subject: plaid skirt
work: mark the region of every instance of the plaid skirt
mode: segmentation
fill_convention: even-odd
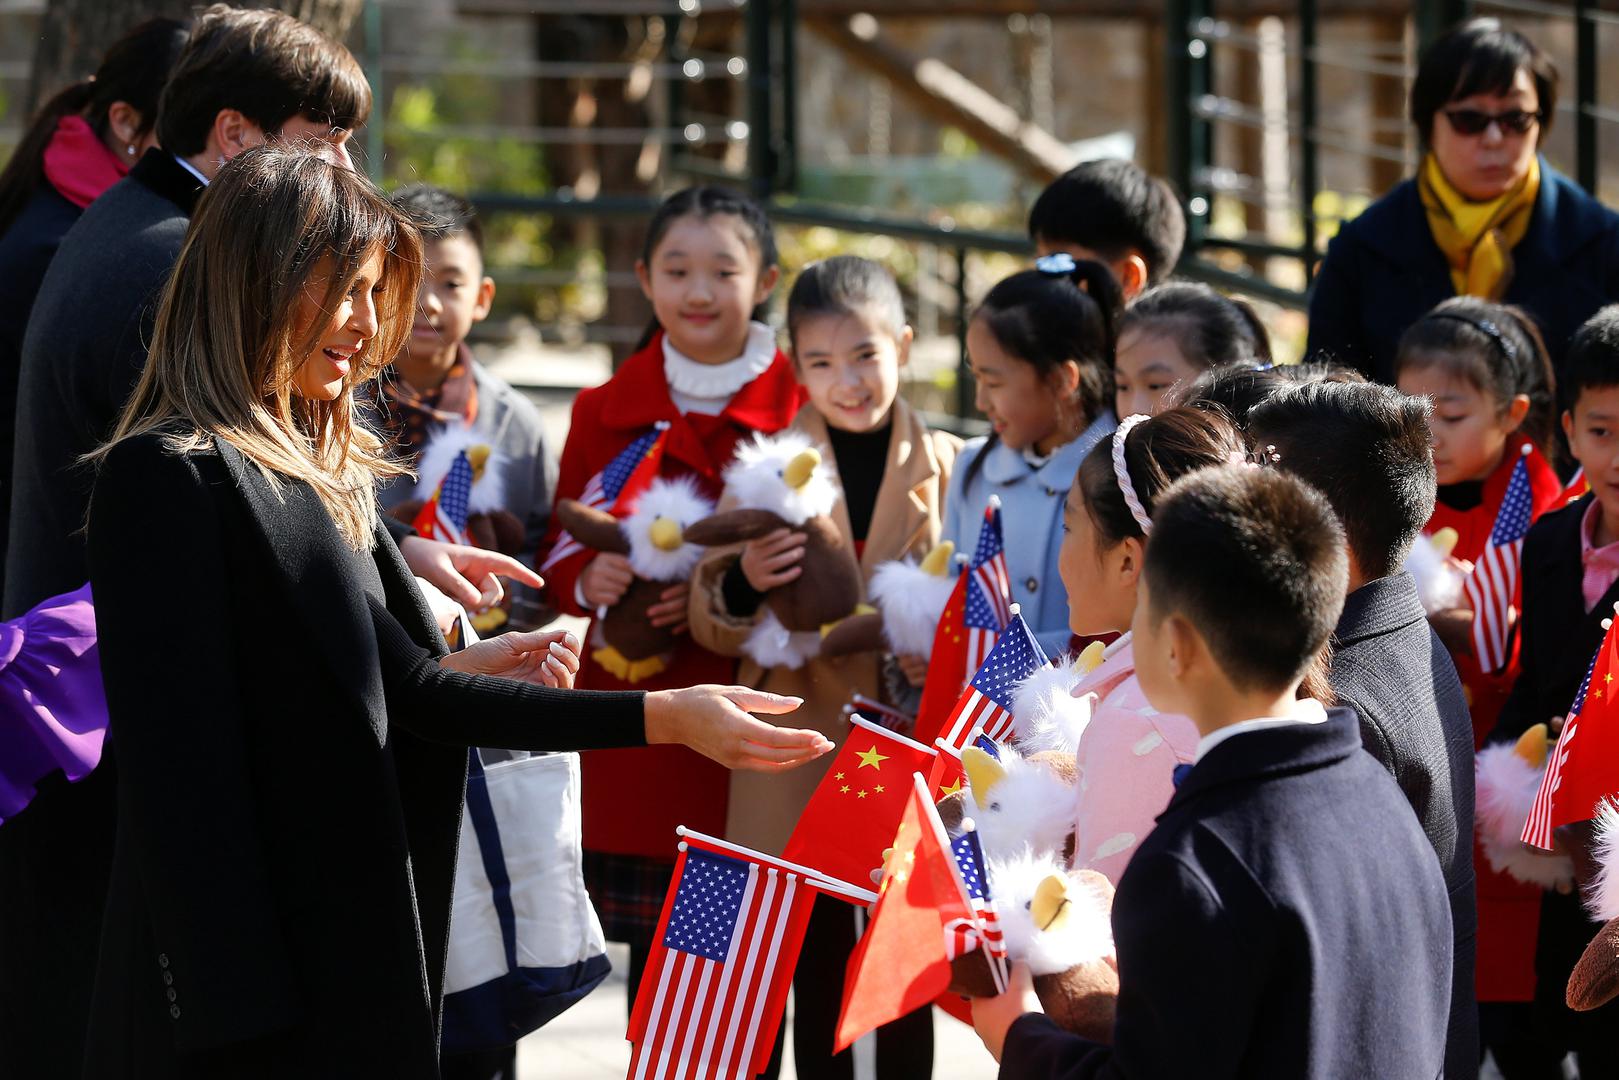
[[[652,941],[672,877],[674,860],[587,850],[583,852],[583,874],[587,888],[608,940],[634,945],[644,946]]]

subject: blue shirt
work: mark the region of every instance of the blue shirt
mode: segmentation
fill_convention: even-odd
[[[957,552],[970,554],[974,550],[991,493],[1001,497],[1002,523],[1013,602],[1021,605],[1023,617],[1048,655],[1055,657],[1067,651],[1070,636],[1067,599],[1058,571],[1063,503],[1081,462],[1091,449],[1118,426],[1111,410],[1106,410],[1076,439],[1056,451],[1041,467],[1031,466],[1021,453],[997,442],[987,453],[980,469],[972,466],[988,443],[986,436],[967,441],[956,461],[945,502],[941,539],[955,542]],[[970,487],[965,485],[969,474],[974,473]]]

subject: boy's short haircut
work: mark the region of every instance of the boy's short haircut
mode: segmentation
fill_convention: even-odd
[[[469,238],[482,256],[484,249],[484,241],[482,223],[473,204],[466,199],[445,189],[433,185],[422,183],[399,188],[390,198],[394,206],[411,217],[426,239],[441,240],[463,235]]]
[[[1619,303],[1602,307],[1578,329],[1572,338],[1559,368],[1558,387],[1561,408],[1571,412],[1583,390],[1602,389],[1619,386]]]
[[[162,147],[182,158],[202,153],[218,112],[235,108],[269,135],[275,135],[288,120],[300,116],[352,131],[366,121],[372,105],[371,91],[360,65],[343,45],[287,14],[271,10],[234,8],[218,3],[203,10],[196,19],[190,38],[171,73],[159,105],[157,135]]]
[[[1052,182],[1037,198],[1029,214],[1029,234],[1036,242],[1069,243],[1082,247],[1111,262],[1135,252],[1146,262],[1149,285],[1159,283],[1173,271],[1186,240],[1186,222],[1180,202],[1168,183],[1126,160],[1100,160],[1079,164]]]
[[[1391,386],[1327,377],[1281,389],[1253,409],[1247,426],[1252,442],[1279,456],[1279,467],[1300,477],[1323,493],[1340,518],[1361,575],[1368,582],[1399,570],[1416,536],[1431,517],[1436,499],[1436,473],[1430,444],[1430,399],[1406,396]]]
[[[1338,622],[1347,589],[1348,567],[1343,532],[1331,506],[1317,490],[1275,469],[1226,465],[1202,469],[1181,478],[1164,492],[1156,506],[1144,563],[1152,620],[1179,613],[1199,631],[1226,676],[1244,690],[1285,690],[1305,674]]]

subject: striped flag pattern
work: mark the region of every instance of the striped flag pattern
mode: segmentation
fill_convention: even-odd
[[[969,637],[963,678],[970,678],[988,656],[1011,617],[1010,579],[1005,556],[1000,500],[992,495],[986,508],[975,551],[968,564],[964,622]]]
[[[474,471],[466,449],[458,453],[446,475],[441,480],[433,495],[423,506],[412,523],[418,534],[428,539],[448,543],[464,545],[468,543],[466,530],[471,492],[474,481]]]
[[[1483,671],[1494,674],[1504,668],[1508,661],[1510,633],[1509,613],[1517,592],[1523,540],[1530,526],[1533,508],[1526,444],[1525,453],[1513,469],[1505,495],[1484,551],[1464,583],[1464,592],[1473,610],[1472,638],[1475,654]]]
[[[850,704],[843,708],[846,715],[859,714],[888,730],[903,734],[913,730],[915,723],[915,718],[901,710],[856,692],[852,696]]]
[[[628,1080],[745,1080],[762,1072],[768,1063],[815,891],[800,874],[693,845],[689,840],[682,847],[654,948],[643,976],[628,1034],[634,1045]]]
[[[983,948],[998,990],[1004,990],[1008,977],[1007,949],[995,902],[991,896],[980,843],[975,830],[969,829],[951,843],[951,850],[974,913],[976,925],[967,929],[956,925],[966,920],[953,920],[946,928],[946,951],[951,960],[976,948]]]
[[[652,430],[640,436],[616,456],[605,468],[590,479],[579,498],[580,502],[589,507],[615,510],[643,491],[658,474],[668,422],[660,420]],[[550,553],[539,569],[542,574],[564,560],[586,548],[566,530],[561,530]]]
[[[1592,818],[1601,801],[1619,791],[1619,715],[1615,711],[1615,700],[1619,693],[1614,677],[1619,670],[1619,634],[1615,633],[1612,620],[1605,620],[1607,630],[1577,693],[1560,736],[1548,759],[1546,771],[1520,838],[1523,843],[1551,851],[1556,827]]]
[[[944,740],[958,752],[976,737],[976,729],[997,742],[1004,741],[1011,734],[1013,719],[1011,710],[1015,686],[1050,662],[1014,604],[1010,622],[963,692],[945,726]]]

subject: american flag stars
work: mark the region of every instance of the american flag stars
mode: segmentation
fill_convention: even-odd
[[[688,852],[686,869],[682,876],[670,916],[664,946],[713,960],[725,960],[730,945],[748,878],[747,866],[736,860],[695,850]]]

